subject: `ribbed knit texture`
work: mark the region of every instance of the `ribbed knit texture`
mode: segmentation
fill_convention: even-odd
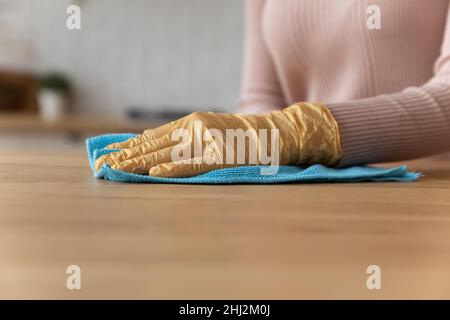
[[[450,151],[450,47],[449,0],[247,0],[247,19],[246,48],[241,99],[239,105],[240,112],[249,113],[262,113],[282,108],[298,101],[308,101],[322,103],[329,106],[339,124],[344,155],[341,165],[349,165],[402,160]],[[371,5],[378,5],[381,10],[381,30],[370,30],[366,23],[369,16],[366,9]]]

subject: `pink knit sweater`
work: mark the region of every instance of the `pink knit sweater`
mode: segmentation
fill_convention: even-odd
[[[284,107],[298,101],[320,102],[328,105],[339,123],[344,154],[343,165],[403,160],[450,151],[450,29],[449,0],[247,0],[247,14],[246,50],[244,66],[242,92],[239,108],[242,113],[261,113]],[[366,12],[370,5],[377,5],[381,10],[381,29],[368,29],[367,20],[371,15]]]

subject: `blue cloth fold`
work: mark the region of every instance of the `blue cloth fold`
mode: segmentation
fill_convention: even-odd
[[[406,166],[402,166],[388,169],[375,167],[362,166],[337,169],[325,167],[321,165],[313,165],[307,168],[294,166],[280,166],[278,173],[274,175],[261,175],[260,170],[262,166],[249,166],[216,170],[193,177],[185,178],[164,178],[154,177],[147,175],[139,175],[116,170],[105,164],[98,172],[95,172],[95,160],[101,156],[118,150],[103,149],[107,146],[113,143],[124,141],[135,136],[134,134],[109,134],[90,138],[86,140],[86,144],[89,161],[92,172],[96,178],[119,182],[140,183],[165,183],[188,184],[270,184],[295,182],[302,183],[335,182],[390,181],[395,181],[404,182],[417,180],[422,174],[418,173],[408,172]]]

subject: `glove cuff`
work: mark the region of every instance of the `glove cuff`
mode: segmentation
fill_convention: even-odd
[[[283,138],[283,143],[288,147],[289,151],[292,155],[290,159],[291,164],[306,166],[306,165],[321,164],[328,166],[334,166],[338,164],[343,155],[340,139],[339,126],[329,108],[322,104],[305,102],[298,102],[280,111],[272,113],[271,116],[274,122],[279,124],[278,128],[285,128],[290,124],[291,129]]]

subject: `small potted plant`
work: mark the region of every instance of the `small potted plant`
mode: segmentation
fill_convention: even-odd
[[[69,106],[69,100],[71,92],[71,86],[69,80],[64,75],[56,73],[49,73],[41,78],[40,83],[40,88],[38,100],[39,100],[39,112],[42,119],[48,121],[58,120],[67,114]]]

